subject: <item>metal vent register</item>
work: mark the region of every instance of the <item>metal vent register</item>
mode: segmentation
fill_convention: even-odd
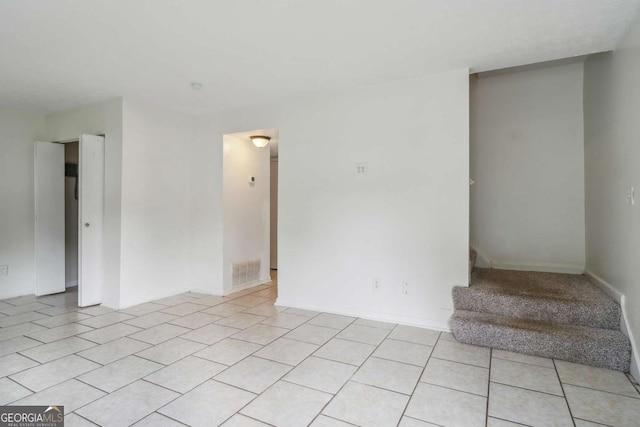
[[[260,280],[261,259],[259,259],[249,261],[236,263],[232,263],[233,270],[232,273],[232,287],[240,286]]]

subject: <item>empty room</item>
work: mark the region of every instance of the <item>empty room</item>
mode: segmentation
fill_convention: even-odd
[[[640,188],[640,0],[432,0],[258,0],[216,1],[194,0],[20,0],[0,3],[0,426],[223,426],[227,427],[636,426],[640,423],[640,210],[634,187]]]

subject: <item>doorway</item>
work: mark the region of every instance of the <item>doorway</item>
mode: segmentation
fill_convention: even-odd
[[[278,129],[258,129],[256,130],[223,135],[223,270],[222,291],[225,295],[271,282],[275,277],[275,271],[271,268],[277,268],[277,156]],[[272,176],[272,170],[276,172],[276,176]]]
[[[79,207],[78,202],[78,192],[79,182],[78,175],[79,153],[79,141],[75,141],[64,144],[65,158],[65,289],[77,292],[78,280],[78,211]]]
[[[102,278],[104,198],[104,136],[82,135],[78,139],[58,142],[37,142],[35,146],[35,253],[36,277],[35,294],[40,296],[64,292],[67,288],[77,290],[79,307],[101,304],[102,300]]]

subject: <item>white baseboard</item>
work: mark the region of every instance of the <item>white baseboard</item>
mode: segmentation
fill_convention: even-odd
[[[537,264],[516,263],[504,261],[495,260],[490,262],[491,268],[508,270],[525,271],[548,272],[553,273],[576,274],[583,274],[585,270],[584,266],[572,265]]]
[[[188,291],[190,292],[203,294],[215,296],[221,296],[221,293],[217,293],[211,290],[212,289],[198,288],[192,288]]]
[[[620,304],[622,312],[620,329],[629,339],[632,347],[631,362],[631,366],[630,368],[631,374],[636,380],[640,380],[640,358],[633,331],[630,329],[628,319],[628,309],[625,295],[616,289],[609,283],[589,270],[585,270],[585,276],[593,283],[613,299]]]
[[[628,317],[628,310],[626,302],[626,296],[622,294],[622,301],[621,305],[622,311],[621,331],[628,337],[631,343],[632,350],[630,372],[633,377],[638,381],[640,380],[640,355],[637,348],[635,338],[633,331],[629,328]]]
[[[72,281],[67,281],[65,284],[65,288],[76,287],[78,286],[78,281],[76,280]]]
[[[365,310],[353,310],[345,308],[328,307],[308,302],[295,301],[285,299],[280,297],[276,300],[275,305],[285,307],[295,308],[333,314],[348,316],[383,322],[393,323],[429,329],[439,331],[450,332],[451,330],[448,324],[448,319],[451,313],[448,309],[447,319],[441,322],[402,316],[397,316],[388,314],[372,312]]]
[[[0,292],[0,300],[8,299],[12,298],[21,297],[19,296],[33,295],[34,291],[33,290],[29,292],[25,293],[25,291],[23,290],[11,290],[13,291],[5,292]]]
[[[103,300],[99,305],[109,308],[116,309],[114,310],[122,309],[117,302],[109,300]]]
[[[223,292],[223,296],[225,296],[238,292],[248,289],[260,286],[271,282],[271,277],[266,278],[268,279],[262,279],[239,286],[233,287]]]
[[[188,292],[188,289],[179,289],[166,292],[157,293],[149,297],[146,297],[131,301],[126,301],[124,302],[121,300],[117,308],[121,310],[134,306],[149,302],[152,302],[156,300],[165,298],[177,295],[183,293]],[[101,304],[105,305],[105,301]]]
[[[509,270],[546,272],[572,274],[583,274],[585,270],[584,265],[554,264],[544,264],[534,263],[516,262],[505,260],[500,260],[492,259],[480,249],[474,245],[470,245],[470,248],[474,250],[477,254],[475,267],[482,268],[489,268]]]
[[[585,270],[585,276],[593,283],[606,293],[619,304],[622,306],[622,302],[623,294],[616,289],[610,284],[589,270]]]

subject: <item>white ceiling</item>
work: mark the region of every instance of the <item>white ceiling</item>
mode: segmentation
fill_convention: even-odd
[[[640,0],[177,0],[6,0],[0,2],[0,105],[50,112],[121,96],[141,100],[181,111],[202,113],[272,102],[280,98],[320,91],[333,91],[468,66],[473,71],[486,71],[614,49],[639,10]],[[196,93],[189,87],[192,81],[202,82],[204,88]]]

